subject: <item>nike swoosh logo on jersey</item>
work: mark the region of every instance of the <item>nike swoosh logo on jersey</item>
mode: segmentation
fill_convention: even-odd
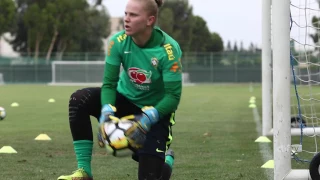
[[[131,53],[131,51],[124,51],[125,54],[127,54]]]

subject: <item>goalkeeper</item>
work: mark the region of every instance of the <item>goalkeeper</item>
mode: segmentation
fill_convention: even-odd
[[[70,180],[74,179],[89,180],[93,179],[91,168],[91,163],[93,144],[93,138],[90,115],[96,117],[100,123],[109,120],[109,116],[113,115],[120,118],[124,116],[135,114],[136,124],[126,132],[127,137],[132,144],[137,149],[132,158],[138,162],[138,180],[165,180],[170,178],[172,170],[173,160],[173,153],[169,148],[172,138],[171,127],[174,123],[175,112],[180,101],[182,86],[182,69],[180,60],[182,55],[179,45],[175,40],[155,25],[158,15],[159,8],[162,4],[162,0],[129,0],[126,6],[124,20],[124,30],[117,33],[110,38],[107,52],[103,83],[102,88],[87,88],[78,90],[71,95],[69,106],[69,120],[73,141],[74,148],[78,165],[78,169],[73,174],[65,176],[60,176],[57,180]],[[122,64],[123,70],[120,74],[120,67]]]

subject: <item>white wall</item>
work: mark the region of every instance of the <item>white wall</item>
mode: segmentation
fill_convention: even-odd
[[[8,33],[6,33],[2,36],[0,36],[0,56],[12,57],[16,57],[20,55],[19,54],[13,51],[12,46],[4,39],[7,38],[5,39],[10,39],[13,37]]]

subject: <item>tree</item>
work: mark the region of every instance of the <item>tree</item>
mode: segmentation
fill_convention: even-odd
[[[206,48],[212,44],[211,35],[211,34],[207,26],[206,22],[202,17],[198,16],[194,16],[194,26],[192,30],[192,35],[193,33],[190,49],[190,51],[200,52],[204,52],[208,50],[208,48]]]
[[[240,52],[244,52],[245,50],[243,45],[243,41],[241,41],[240,44]]]
[[[209,43],[207,44],[206,51],[211,52],[219,52],[223,51],[224,47],[223,46],[223,41],[221,37],[218,33],[214,32],[212,34],[211,32],[209,39]]]
[[[95,3],[94,7],[95,6],[97,6],[102,4],[102,0],[96,0]]]
[[[167,34],[172,35],[174,34],[173,30],[174,26],[173,27],[174,21],[174,15],[173,10],[167,7],[163,7],[161,10],[161,13],[159,15],[158,21],[162,30],[164,30]]]
[[[230,39],[227,44],[227,48],[226,49],[227,51],[231,51],[232,50],[231,45]]]
[[[189,6],[188,0],[173,0],[171,1],[166,1],[163,5],[163,6],[160,10],[161,19],[159,18],[158,24],[162,29],[162,24],[165,24],[163,30],[168,30],[169,31],[172,29],[171,33],[169,35],[173,37],[174,39],[178,41],[183,51],[189,51],[192,39],[192,32],[194,25],[193,11],[191,6]],[[168,25],[170,25],[170,21],[172,22],[172,18],[170,18],[171,14],[167,15],[162,11],[166,10],[168,12],[166,9],[170,9],[173,14],[173,21],[174,23],[171,23],[171,27]],[[169,28],[167,29],[164,28]]]
[[[312,39],[315,44],[315,45],[319,45],[319,40],[320,36],[319,38],[320,30],[320,19],[319,17],[313,16],[311,22],[312,20],[312,25],[315,29],[316,30],[315,34],[310,34],[311,39]],[[319,8],[320,8],[320,0],[317,0]],[[314,48],[317,50],[319,50],[319,47]]]
[[[60,59],[65,51],[82,52],[90,52],[94,51],[99,52],[103,52],[103,45],[102,38],[106,38],[110,33],[110,26],[109,21],[110,17],[106,12],[105,6],[101,5],[97,9],[96,6],[90,6],[86,0],[49,0],[45,1],[41,0],[16,0],[18,7],[18,28],[13,33],[15,38],[11,43],[16,51],[23,52],[27,51],[35,53],[35,57],[37,57],[39,52],[47,52],[41,57],[46,57],[47,62],[50,60],[52,52],[56,52]]]
[[[102,38],[107,38],[111,31],[110,26],[110,16],[106,13],[106,9],[102,6],[100,10],[90,7],[85,10],[85,12],[81,11],[76,11],[74,16],[69,16],[65,21],[61,27],[61,31],[58,37],[56,48],[57,54],[61,59],[64,51],[71,52],[103,52],[103,43]],[[77,32],[70,28],[70,26],[80,28]]]
[[[233,50],[234,52],[238,52],[238,46],[236,41],[234,44]]]
[[[14,3],[13,0],[1,0],[0,3],[0,37],[3,33],[8,32],[13,28],[13,27],[15,23],[16,12],[16,8]]]
[[[48,14],[46,10],[47,9],[40,9],[40,7],[36,4],[32,4],[28,9],[25,14],[23,19],[25,24],[28,29],[28,49],[33,49],[34,51],[34,58],[37,59],[39,54],[39,48],[44,36],[47,33],[48,25],[46,22],[48,21]]]
[[[87,52],[91,51],[96,52],[101,52],[103,49],[103,43],[102,38],[107,38],[111,31],[109,22],[110,16],[106,13],[106,9],[104,8],[100,10],[92,9],[87,13],[87,19],[86,17],[87,22],[84,25],[86,30],[84,34],[77,37],[80,39],[77,39],[80,45],[80,51],[83,52]]]
[[[47,2],[52,2],[55,0],[48,0],[44,1],[40,0],[15,0],[16,6],[17,6],[16,23],[16,28],[15,28],[10,31],[14,39],[10,41],[10,43],[15,51],[20,52],[28,52],[28,56],[30,55],[31,51],[30,46],[28,49],[28,30],[24,22],[24,17],[25,13],[29,7],[33,4],[37,3],[40,9],[43,9]],[[21,54],[24,55],[26,54]]]
[[[316,30],[315,34],[310,34],[311,39],[313,40],[314,44],[318,46],[319,44],[319,38],[320,38],[319,36],[320,32],[319,27],[320,29],[320,18],[319,18],[315,16],[313,16],[312,19],[312,25],[315,29]],[[315,50],[319,50],[319,47],[316,47]],[[320,7],[320,4],[319,5]]]
[[[256,47],[255,46],[252,41],[249,46],[249,52],[255,52]]]
[[[81,12],[84,11],[82,10],[88,8],[88,4],[84,1],[70,0],[57,0],[57,2],[53,3],[48,3],[46,7],[48,9],[49,15],[49,19],[48,23],[50,31],[49,34],[51,34],[51,38],[49,46],[48,46],[46,58],[47,62],[48,62],[51,56],[51,52],[52,52],[58,38],[58,35],[70,37],[73,32],[77,33],[79,31],[75,31],[71,28],[69,27],[75,27],[84,28],[86,27],[81,27],[85,22],[86,17],[85,13]]]

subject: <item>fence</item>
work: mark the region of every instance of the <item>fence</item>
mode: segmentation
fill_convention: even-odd
[[[189,80],[193,83],[226,83],[249,82],[261,82],[261,52],[251,52],[237,53],[231,52],[213,53],[184,52],[182,59],[183,72],[189,74]],[[66,53],[59,59],[53,59],[48,62],[43,58],[34,59],[32,56],[26,56],[11,58],[0,57],[0,73],[3,74],[4,83],[48,83],[52,81],[52,75],[51,62],[55,60],[72,61],[89,61],[87,60],[104,61],[104,53]]]

